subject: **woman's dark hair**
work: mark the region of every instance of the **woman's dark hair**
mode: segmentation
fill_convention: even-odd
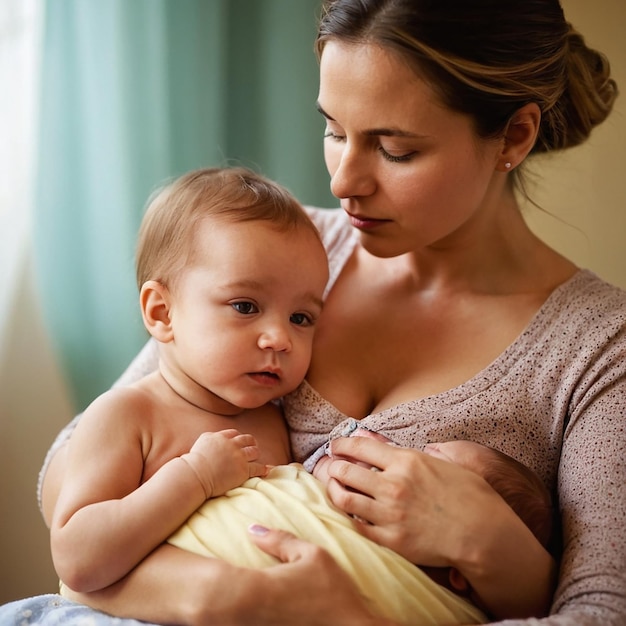
[[[617,94],[616,82],[610,77],[608,61],[604,55],[587,47],[582,36],[566,21],[559,0],[521,0],[510,2],[499,0],[326,0],[323,5],[315,51],[320,57],[327,41],[377,44],[400,55],[438,94],[445,106],[473,117],[478,135],[486,138],[501,136],[514,112],[531,101],[538,105],[542,114],[541,126],[533,152],[538,153],[567,148],[584,142],[594,127],[608,117]]]

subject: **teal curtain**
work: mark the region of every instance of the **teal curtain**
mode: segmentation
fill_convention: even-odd
[[[48,326],[79,410],[110,386],[147,339],[138,310],[133,257],[137,230],[148,195],[165,179],[196,167],[238,162],[255,168],[289,187],[304,203],[334,207],[322,156],[322,122],[314,108],[319,70],[312,50],[319,0],[47,0],[41,85],[40,151],[34,225],[38,284]]]

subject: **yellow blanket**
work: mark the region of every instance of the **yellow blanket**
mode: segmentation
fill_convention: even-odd
[[[417,567],[390,550],[378,545],[359,534],[348,517],[333,506],[326,497],[324,486],[297,463],[273,468],[267,477],[250,479],[240,487],[227,492],[224,496],[209,500],[168,540],[171,544],[198,554],[223,559],[240,566],[259,568],[275,565],[277,561],[257,548],[249,539],[247,529],[250,524],[257,523],[267,527],[283,529],[325,548],[352,577],[376,614],[407,624],[441,625],[485,623],[486,617],[471,604],[434,582]]]

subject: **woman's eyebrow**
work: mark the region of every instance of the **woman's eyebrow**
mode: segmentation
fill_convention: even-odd
[[[385,136],[396,137],[419,138],[427,138],[428,136],[392,127],[390,128],[374,128],[363,131],[363,134],[370,136]],[[317,109],[323,117],[330,121],[337,121],[324,111],[319,102],[316,102],[316,107]]]
[[[327,114],[321,106],[319,102],[320,101],[315,101],[315,106],[318,111],[322,116],[331,121],[335,121],[331,116]]]
[[[422,135],[397,128],[374,128],[364,131],[364,135],[377,136],[406,137],[407,138],[424,138],[428,136]]]

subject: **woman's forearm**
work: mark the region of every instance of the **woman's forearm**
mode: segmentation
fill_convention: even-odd
[[[221,561],[192,554],[169,545],[162,545],[123,580],[104,590],[86,594],[68,593],[70,598],[104,612],[121,617],[129,617],[162,624],[178,624],[182,626],[205,626],[209,624],[227,624],[231,626],[324,626],[330,625],[397,626],[386,620],[372,615],[351,579],[325,550],[282,531],[270,531],[251,538],[263,550],[276,557],[278,565],[259,570],[240,568]]]
[[[253,571],[236,568],[225,562],[192,554],[164,543],[153,552],[122,580],[104,589],[89,593],[79,593],[67,590],[63,593],[71,599],[117,617],[128,617],[161,624],[179,624],[183,626],[198,626],[211,623],[243,623],[238,614],[245,611],[249,600],[240,591],[251,587],[246,581],[246,574]]]
[[[456,566],[470,583],[477,600],[497,619],[534,617],[540,617],[548,614],[552,600],[558,572],[554,560],[516,515],[511,515],[504,509],[501,514],[495,510],[489,529],[474,532],[475,539],[456,560]]]

